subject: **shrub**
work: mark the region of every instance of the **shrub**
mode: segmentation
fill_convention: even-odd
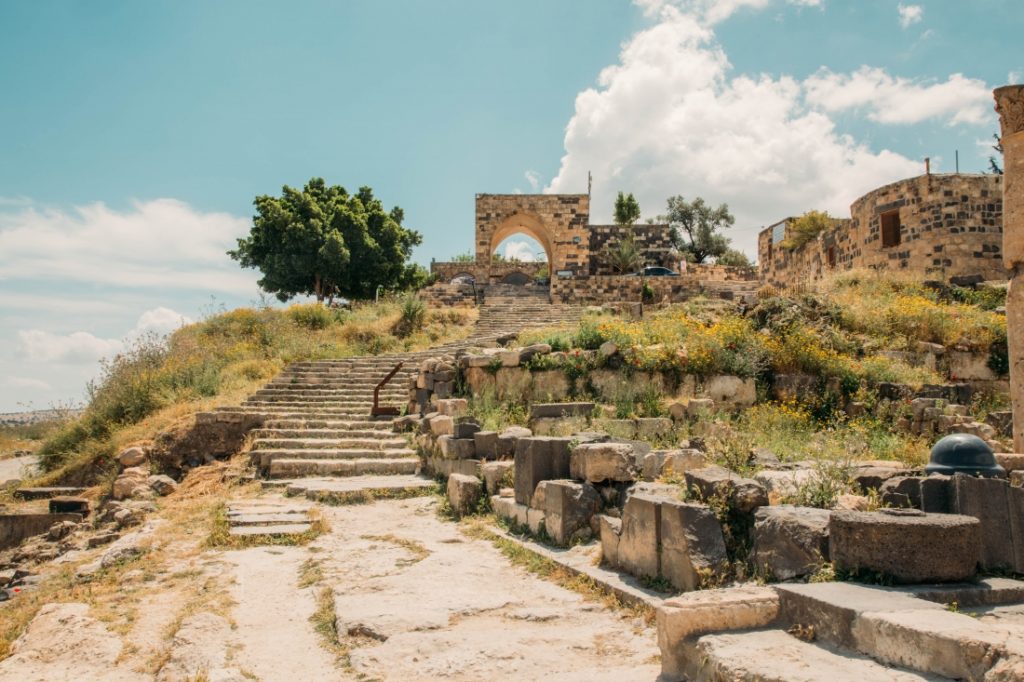
[[[309,304],[297,304],[290,307],[288,313],[292,320],[300,326],[316,330],[324,329],[338,322],[343,321],[342,311],[331,309],[319,303],[311,303]]]
[[[416,293],[409,293],[402,297],[399,304],[399,310],[400,316],[394,328],[396,335],[400,338],[407,337],[423,328],[426,317],[426,306]]]

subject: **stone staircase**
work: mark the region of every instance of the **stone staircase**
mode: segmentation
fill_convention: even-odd
[[[518,292],[507,296],[505,287],[498,287],[482,306],[474,333],[467,339],[419,352],[293,363],[235,409],[264,415],[263,426],[252,433],[251,459],[261,477],[282,484],[308,477],[411,477],[419,472],[419,459],[406,436],[392,432],[392,416],[371,416],[374,387],[400,363],[404,364],[380,393],[380,405],[401,408],[408,402],[408,388],[422,360],[473,346],[495,345],[497,337],[531,328],[578,321],[581,309],[547,303],[546,290],[523,287],[507,287]]]
[[[583,308],[576,306],[550,303],[547,288],[503,285],[489,285],[485,291],[476,328],[479,335],[500,336],[531,328],[537,328],[577,323],[580,319]]]
[[[719,632],[686,640],[677,651],[683,663],[665,677],[713,681],[728,679],[789,682],[965,680],[1024,680],[1024,582],[998,578],[975,585],[926,586],[907,588],[885,588],[844,582],[775,585],[779,600],[779,617],[774,625],[759,629]]]

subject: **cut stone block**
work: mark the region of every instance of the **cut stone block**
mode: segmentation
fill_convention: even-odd
[[[491,497],[491,504],[496,516],[507,519],[520,527],[528,527],[528,514],[529,508],[525,505],[518,504],[511,498],[502,497],[495,495]]]
[[[705,505],[664,500],[661,504],[661,547],[660,566],[661,574],[676,588],[685,591],[691,591],[700,588],[705,578],[713,578],[721,574],[729,565],[721,526],[713,511]]]
[[[719,375],[708,378],[704,386],[705,395],[716,403],[733,407],[751,407],[756,401],[756,386],[753,379],[743,379],[735,376],[725,375]]]
[[[921,510],[927,513],[953,513],[954,507],[952,476],[932,474],[921,481]]]
[[[645,455],[642,461],[642,474],[645,479],[651,480],[664,476],[681,475],[688,470],[703,468],[707,465],[704,453],[695,449],[678,449],[674,450],[655,450]]]
[[[572,451],[570,461],[570,477],[595,483],[607,480],[621,482],[633,481],[636,473],[633,447],[628,444],[610,443],[592,443],[579,445]]]
[[[530,429],[518,426],[513,426],[505,429],[498,434],[496,445],[496,454],[498,458],[514,456],[516,450],[516,444],[519,439],[529,437],[533,434]]]
[[[829,559],[829,524],[830,512],[822,509],[783,505],[760,507],[755,514],[756,520],[753,535],[752,559],[762,577],[783,581],[811,574]]]
[[[454,421],[451,416],[443,415],[437,415],[429,420],[429,424],[430,432],[435,436],[448,435],[452,435],[454,430]]]
[[[627,500],[622,513],[621,530],[617,551],[618,567],[638,577],[658,577],[661,573],[660,557],[661,537],[661,504],[664,499],[642,494],[634,494]]]
[[[529,504],[538,483],[543,480],[569,479],[569,448],[570,439],[550,437],[520,438],[516,444],[515,459],[515,498],[518,503]]]
[[[461,516],[473,513],[482,494],[482,488],[481,481],[476,477],[463,474],[453,474],[448,478],[447,487],[447,495],[452,509],[457,516]]]
[[[922,499],[921,488],[923,477],[898,476],[884,481],[879,490],[882,502],[892,507],[906,507],[921,508]]]
[[[498,436],[497,432],[491,431],[477,431],[473,436],[477,458],[484,460],[492,460],[497,458],[497,446]]]
[[[478,424],[470,422],[463,422],[459,423],[456,423],[453,428],[453,436],[458,439],[473,439],[475,434],[481,430]]]
[[[590,524],[592,517],[599,511],[601,504],[600,495],[592,485],[568,480],[549,480],[538,483],[530,507],[544,510],[546,531],[555,544],[566,545],[575,540],[588,539],[592,534]]]
[[[600,539],[602,551],[602,560],[609,565],[614,567],[619,565],[618,548],[621,531],[621,519],[605,515],[599,515],[599,525]]]
[[[686,640],[710,633],[767,627],[777,619],[779,612],[779,598],[773,589],[766,587],[744,586],[740,587],[693,592],[666,600],[656,608],[658,641],[661,652],[662,674],[667,679],[682,679],[686,674],[686,661],[682,644]]]
[[[667,418],[653,417],[655,418],[638,418],[635,420],[636,424],[637,438],[648,440],[667,437],[671,434],[673,426],[671,419]]]
[[[765,489],[754,480],[745,478],[723,467],[717,466],[711,466],[684,472],[685,478],[688,485],[697,489],[704,500],[724,496],[735,510],[747,513],[752,512],[755,508],[767,505],[768,501]]]
[[[485,482],[487,492],[492,495],[498,493],[506,477],[513,469],[514,463],[510,461],[500,461],[496,462],[484,462],[481,466],[481,474]]]
[[[981,525],[976,518],[961,515],[927,514],[913,510],[884,510],[877,512],[833,511],[829,525],[829,542],[831,558],[837,569],[852,571],[870,571],[884,574],[901,583],[946,582],[968,580],[974,576],[981,556]]]
[[[1009,496],[1011,487],[1006,479],[980,478],[957,473],[953,478],[954,513],[977,518],[980,522],[981,540],[981,563],[983,568],[989,570],[999,570],[1014,569],[1016,563],[1011,525]]]
[[[576,417],[588,417],[593,413],[595,405],[589,402],[573,402],[569,403],[545,403],[535,404],[531,406],[530,419]]]

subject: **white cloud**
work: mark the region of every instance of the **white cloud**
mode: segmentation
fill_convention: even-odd
[[[523,174],[531,188],[531,192],[536,193],[540,189],[541,183],[541,179],[538,172],[532,170],[528,170]]]
[[[510,259],[527,262],[531,262],[537,260],[544,260],[544,258],[537,258],[533,247],[528,242],[522,241],[510,241],[505,242],[504,253],[504,257]]]
[[[16,203],[6,210],[0,210],[0,280],[45,280],[49,283],[68,284],[83,282],[95,285],[168,289],[253,294],[257,291],[254,271],[242,271],[225,253],[248,228],[247,219],[223,213],[204,213],[172,198],[134,203],[127,211],[116,211],[99,202],[67,211]]]
[[[13,376],[6,379],[2,384],[6,387],[16,389],[34,391],[49,391],[53,389],[47,382],[34,378]]]
[[[737,12],[745,8],[755,10],[762,9],[772,4],[773,0],[634,0],[636,5],[642,8],[646,16],[654,16],[663,15],[667,11],[680,11],[691,16],[706,25],[712,25],[725,20]],[[802,7],[823,7],[824,0],[786,0],[786,4]]]
[[[75,364],[94,363],[100,359],[117,353],[123,346],[122,341],[115,339],[102,339],[88,332],[80,331],[65,335],[56,334],[37,329],[19,331],[18,336],[22,353],[32,362],[41,363],[62,363]]]
[[[1021,71],[1010,71],[1008,75],[1007,84],[1018,84],[1022,78]]]
[[[150,333],[162,336],[190,323],[191,319],[171,309],[162,306],[143,312],[134,328],[127,332],[122,339],[104,339],[85,331],[78,331],[68,334],[59,334],[38,329],[18,330],[19,349],[22,355],[34,363],[92,364],[103,358],[112,356],[124,349],[126,342]]]
[[[914,24],[920,22],[923,18],[923,10],[922,6],[913,4],[907,5],[901,3],[897,6],[900,26],[905,29]]]
[[[806,100],[809,104],[830,112],[864,107],[870,120],[888,124],[912,124],[933,118],[946,119],[949,124],[981,124],[991,120],[991,89],[983,80],[968,78],[959,73],[953,74],[944,82],[924,83],[891,76],[883,69],[864,66],[851,74],[838,74],[824,68],[805,80]]]
[[[579,93],[565,136],[565,151],[559,171],[547,188],[558,193],[584,191],[588,168],[594,171],[592,220],[597,223],[609,218],[616,189],[635,193],[646,216],[664,211],[666,198],[677,194],[728,203],[738,220],[732,236],[740,247],[752,254],[758,228],[784,216],[816,208],[847,215],[851,201],[870,188],[921,172],[920,163],[888,150],[876,152],[837,131],[827,113],[805,106],[802,83],[788,76],[730,76],[729,59],[701,19],[662,3],[658,22],[634,36],[622,46],[619,62],[601,71],[597,86]]]

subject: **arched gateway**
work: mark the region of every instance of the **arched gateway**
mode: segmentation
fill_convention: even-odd
[[[549,272],[553,275],[570,272],[575,276],[588,273],[590,256],[589,231],[589,194],[562,195],[548,194],[529,195],[519,194],[477,194],[476,199],[476,270],[490,282],[500,281],[510,274],[506,268],[492,262],[492,255],[500,243],[514,234],[523,234],[537,240],[547,255]]]

